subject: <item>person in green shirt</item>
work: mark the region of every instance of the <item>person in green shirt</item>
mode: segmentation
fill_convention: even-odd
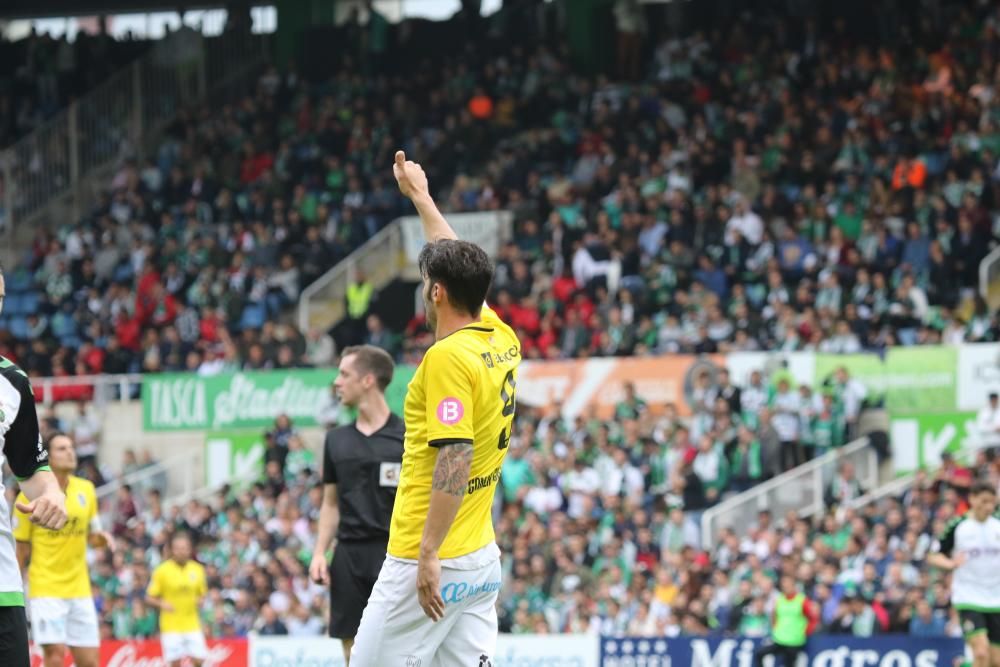
[[[784,667],[795,667],[800,654],[804,653],[807,640],[818,624],[818,614],[812,602],[798,590],[798,585],[794,577],[785,574],[781,579],[781,593],[775,602],[772,619],[771,643],[764,645],[755,654],[754,663],[756,667],[762,667],[765,656],[773,656],[780,659]]]
[[[521,489],[534,483],[534,478],[530,463],[524,455],[526,447],[512,438],[509,453],[502,465],[500,479],[505,501],[509,503],[517,502]]]
[[[285,475],[286,481],[291,481],[295,479],[303,472],[316,469],[314,453],[305,447],[300,436],[294,435],[289,438],[289,451],[286,458],[285,465]]]
[[[155,611],[144,603],[142,599],[137,598],[133,600],[131,614],[132,619],[131,632],[132,637],[141,639],[150,638],[155,636],[159,633],[158,622],[158,617]]]
[[[620,420],[627,419],[638,419],[647,409],[647,405],[645,401],[637,395],[634,383],[629,381],[623,384],[624,398],[616,405],[615,412],[616,417]]]
[[[738,494],[750,488],[759,482],[763,475],[762,452],[760,441],[748,427],[741,426],[739,430],[737,445],[732,451],[730,457],[729,471],[731,476],[731,489]]]
[[[832,515],[828,515],[824,520],[823,528],[820,537],[822,543],[836,553],[842,553],[846,548],[851,536],[851,526],[847,523],[838,526],[836,518]]]
[[[862,228],[863,217],[857,210],[855,203],[850,200],[846,200],[834,219],[834,224],[840,228],[846,238],[851,241],[855,241],[859,238]]]
[[[114,637],[118,639],[129,639],[133,637],[133,623],[131,614],[123,597],[115,600],[110,614],[112,630]]]
[[[738,634],[745,637],[757,638],[767,636],[771,623],[770,619],[765,609],[762,598],[758,597],[752,600],[747,610],[741,615],[738,627]]]
[[[842,414],[835,404],[833,394],[825,393],[822,398],[822,405],[820,411],[812,418],[811,431],[816,457],[822,456],[832,449],[837,448],[843,445],[844,425]]]

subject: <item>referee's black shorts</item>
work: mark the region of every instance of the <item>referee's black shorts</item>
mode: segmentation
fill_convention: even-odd
[[[337,542],[330,568],[330,618],[329,635],[334,638],[343,639],[353,639],[357,633],[364,610],[378,577],[386,555],[387,545],[386,541]]]
[[[25,608],[21,606],[0,606],[0,664],[4,667],[30,667],[29,643],[27,622]]]

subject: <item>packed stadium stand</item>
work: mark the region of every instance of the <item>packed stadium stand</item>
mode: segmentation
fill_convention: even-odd
[[[998,125],[992,72],[974,60],[994,43],[996,16],[963,11],[956,15],[961,35],[917,67],[905,61],[909,40],[876,48],[833,37],[792,38],[792,21],[758,15],[722,30],[666,40],[657,46],[641,85],[574,75],[565,57],[543,44],[518,45],[507,54],[430,68],[434,79],[362,78],[349,58],[322,82],[309,83],[292,71],[268,70],[252,94],[215,109],[192,110],[178,117],[150,159],[121,166],[103,199],[85,219],[37,234],[30,256],[9,288],[3,351],[40,375],[193,369],[220,354],[229,366],[282,367],[306,365],[304,332],[261,333],[313,280],[405,210],[384,169],[399,141],[431,167],[430,175],[452,212],[508,208],[515,213],[515,239],[499,260],[494,300],[518,330],[527,358],[773,349],[845,352],[926,343],[996,340],[996,321],[976,297],[979,264],[994,237]],[[747,33],[774,25],[786,44],[748,43]],[[111,368],[88,343],[115,350]]]
[[[27,37],[14,41],[0,40],[0,145],[5,147],[29,133],[50,117],[67,106],[73,99],[85,94],[144,52],[149,46],[148,42],[136,40],[114,40],[102,28],[95,35],[81,30],[77,39],[71,41],[64,35],[56,39],[47,33],[39,34],[33,31]]]
[[[368,341],[413,364],[432,341],[417,311],[406,313],[407,326],[382,325],[389,314],[375,293],[354,328],[300,332],[291,316],[303,289],[400,216],[411,213],[388,171],[398,146],[424,163],[445,214],[503,210],[513,213],[513,237],[500,251],[490,304],[516,329],[528,361],[556,361],[766,352],[837,355],[1000,341],[1000,321],[980,290],[980,264],[1000,238],[1000,11],[988,3],[928,2],[926,13],[906,12],[889,2],[877,23],[809,14],[800,3],[757,3],[720,24],[689,7],[684,31],[669,31],[658,8],[614,2],[618,60],[602,74],[587,72],[554,30],[509,31],[455,19],[448,29],[480,31],[482,49],[462,48],[460,60],[439,47],[410,62],[391,57],[404,37],[380,51],[361,28],[347,28],[363,52],[343,54],[325,69],[311,62],[267,67],[249,90],[224,104],[182,109],[152,151],[121,163],[97,202],[81,218],[38,230],[20,265],[7,268],[0,351],[35,378],[174,372],[210,377],[236,371],[332,368],[340,345]],[[863,410],[883,407],[875,390],[842,369],[806,380],[761,364],[744,377],[709,371],[686,378],[686,405],[654,410],[628,381],[610,410],[563,419],[559,405],[520,404],[494,515],[506,570],[500,605],[501,632],[648,637],[768,635],[777,575],[791,574],[820,608],[822,633],[849,636],[961,637],[958,619],[949,606],[948,578],[923,562],[938,533],[969,506],[964,494],[976,479],[1000,485],[1000,463],[988,450],[917,475],[903,491],[854,507],[868,491],[844,461],[823,485],[824,510],[807,517],[759,512],[752,525],[729,526],[707,539],[701,518],[708,509],[846,445],[860,435]],[[284,418],[266,431],[263,474],[170,506],[165,474],[117,488],[108,508],[120,549],[92,553],[93,588],[105,639],[154,638],[158,626],[142,595],[171,532],[190,530],[210,579],[204,622],[213,637],[324,635],[329,591],[307,580],[322,492],[314,444]],[[31,117],[73,94],[34,78],[38,98],[11,112],[0,94],[0,140],[31,130]],[[81,470],[100,487],[157,467],[152,457],[127,454],[124,467],[104,461],[95,443]],[[61,83],[66,44],[34,37],[12,47],[16,59],[41,58]],[[43,412],[46,431],[99,432],[83,410],[76,417]],[[46,396],[56,403],[94,399],[91,382],[61,385]],[[629,21],[646,23],[641,60],[631,52]]]

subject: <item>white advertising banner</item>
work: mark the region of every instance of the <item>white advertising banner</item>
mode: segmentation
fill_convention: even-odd
[[[340,640],[327,637],[272,637],[250,636],[248,667],[346,667]]]
[[[490,257],[497,258],[503,241],[509,237],[509,227],[512,215],[505,211],[454,214],[447,215],[447,220],[460,239],[470,241],[482,247]],[[401,226],[403,245],[408,261],[415,264],[426,242],[419,216],[409,216],[401,219]]]
[[[590,635],[502,635],[498,639],[497,649],[493,659],[493,667],[599,667],[599,637]]]
[[[989,343],[965,344],[959,346],[958,360],[956,408],[961,411],[969,411],[978,410],[986,405],[989,392],[1000,392],[1000,344]]]
[[[581,635],[502,635],[498,637],[497,649],[492,661],[493,667],[598,667],[599,642],[597,636]],[[343,655],[339,640],[322,637],[253,637],[249,639],[249,667],[344,667]],[[469,667],[475,667],[479,656],[475,656]]]

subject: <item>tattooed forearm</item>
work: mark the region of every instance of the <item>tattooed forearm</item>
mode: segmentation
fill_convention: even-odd
[[[433,477],[432,488],[459,497],[465,494],[470,472],[473,455],[473,445],[469,443],[460,443],[443,446],[439,451]]]

